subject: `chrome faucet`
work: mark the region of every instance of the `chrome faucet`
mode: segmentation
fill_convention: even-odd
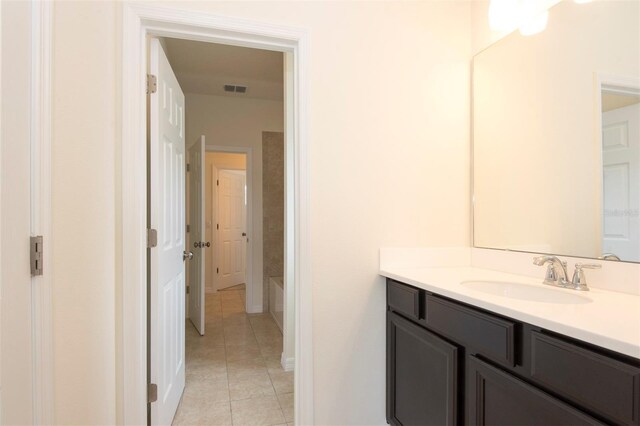
[[[569,282],[568,281],[567,268],[566,270],[567,263],[554,256],[539,256],[534,258],[533,263],[538,266],[541,266],[548,263],[547,269],[543,283],[545,284],[566,287]]]
[[[571,281],[568,280],[567,269],[567,262],[561,260],[555,256],[538,256],[533,259],[533,263],[538,266],[548,264],[547,269],[543,283],[545,284],[582,291],[588,291],[589,289],[586,282],[586,278],[583,269],[597,269],[601,268],[601,264],[588,264],[576,263],[574,273]]]

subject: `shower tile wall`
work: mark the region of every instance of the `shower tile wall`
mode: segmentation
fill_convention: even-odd
[[[284,227],[284,134],[280,132],[262,132],[263,181],[263,291],[263,300],[265,311],[268,310],[269,277],[276,276],[283,277]]]

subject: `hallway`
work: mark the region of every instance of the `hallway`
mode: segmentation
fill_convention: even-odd
[[[284,372],[280,364],[280,356],[282,349],[282,334],[269,314],[245,314],[245,289],[236,287],[228,290],[206,294],[206,315],[205,336],[200,336],[188,319],[186,326],[186,381],[185,390],[173,423],[175,425],[293,425],[293,372]]]

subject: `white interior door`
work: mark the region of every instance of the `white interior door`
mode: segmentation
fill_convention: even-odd
[[[30,273],[29,240],[31,232],[30,143],[31,111],[31,25],[32,2],[9,2],[1,1],[1,14],[2,66],[1,70],[2,88],[1,105],[0,186],[1,219],[0,224],[0,294],[1,336],[0,365],[0,425],[34,424],[34,393],[32,315],[32,284]],[[49,265],[44,265],[44,273],[50,273]]]
[[[201,335],[205,335],[205,257],[208,251],[209,241],[205,241],[205,227],[204,223],[205,215],[205,136],[201,136],[189,149],[189,222],[190,228],[188,249],[194,254],[189,263],[189,316],[191,321]]]
[[[231,170],[219,170],[218,177],[218,218],[219,222],[218,243],[219,254],[218,258],[219,270],[218,289],[245,283],[246,235],[246,176],[245,171]]]
[[[623,260],[634,261],[640,261],[640,104],[636,104],[603,113],[603,204],[604,208],[603,223],[603,253],[614,253]]]
[[[185,380],[185,299],[185,266],[183,258],[185,247],[185,149],[184,122],[184,95],[158,40],[150,39],[150,73],[157,77],[157,92],[150,95],[150,227],[157,230],[157,246],[150,249],[150,370],[151,382],[156,384],[158,389],[158,400],[151,404],[151,425],[171,425],[184,388]]]

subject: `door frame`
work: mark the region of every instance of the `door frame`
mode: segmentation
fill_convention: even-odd
[[[245,174],[246,178],[247,194],[246,221],[245,225],[247,234],[249,238],[246,249],[245,276],[246,288],[252,291],[246,291],[245,302],[247,313],[258,313],[262,312],[262,287],[257,288],[258,279],[254,280],[253,269],[253,244],[255,237],[253,233],[253,186],[252,182],[253,176],[253,153],[251,147],[229,146],[212,145],[210,146],[205,146],[205,153],[215,152],[244,154],[246,158]],[[216,221],[218,218],[217,210],[218,204],[218,189],[215,188],[215,207]],[[219,256],[214,256],[217,264],[219,261]],[[218,173],[220,169],[216,167],[216,178]],[[255,294],[258,289],[260,294]]]
[[[313,424],[313,378],[312,301],[310,249],[309,196],[309,140],[307,132],[307,85],[309,44],[307,30],[175,8],[159,6],[141,2],[122,3],[122,74],[121,99],[122,138],[120,142],[121,162],[117,170],[121,191],[121,222],[117,228],[122,246],[118,256],[120,264],[119,291],[122,297],[122,319],[119,323],[117,395],[117,405],[124,424],[145,424],[147,420],[147,282],[146,229],[147,223],[146,80],[147,64],[146,39],[149,35],[170,37],[271,50],[283,52],[293,78],[285,80],[287,94],[291,94],[294,102],[286,102],[285,128],[294,130],[285,134],[287,146],[292,146],[293,164],[292,176],[293,184],[293,284],[295,295],[295,390],[294,403],[296,424]]]

